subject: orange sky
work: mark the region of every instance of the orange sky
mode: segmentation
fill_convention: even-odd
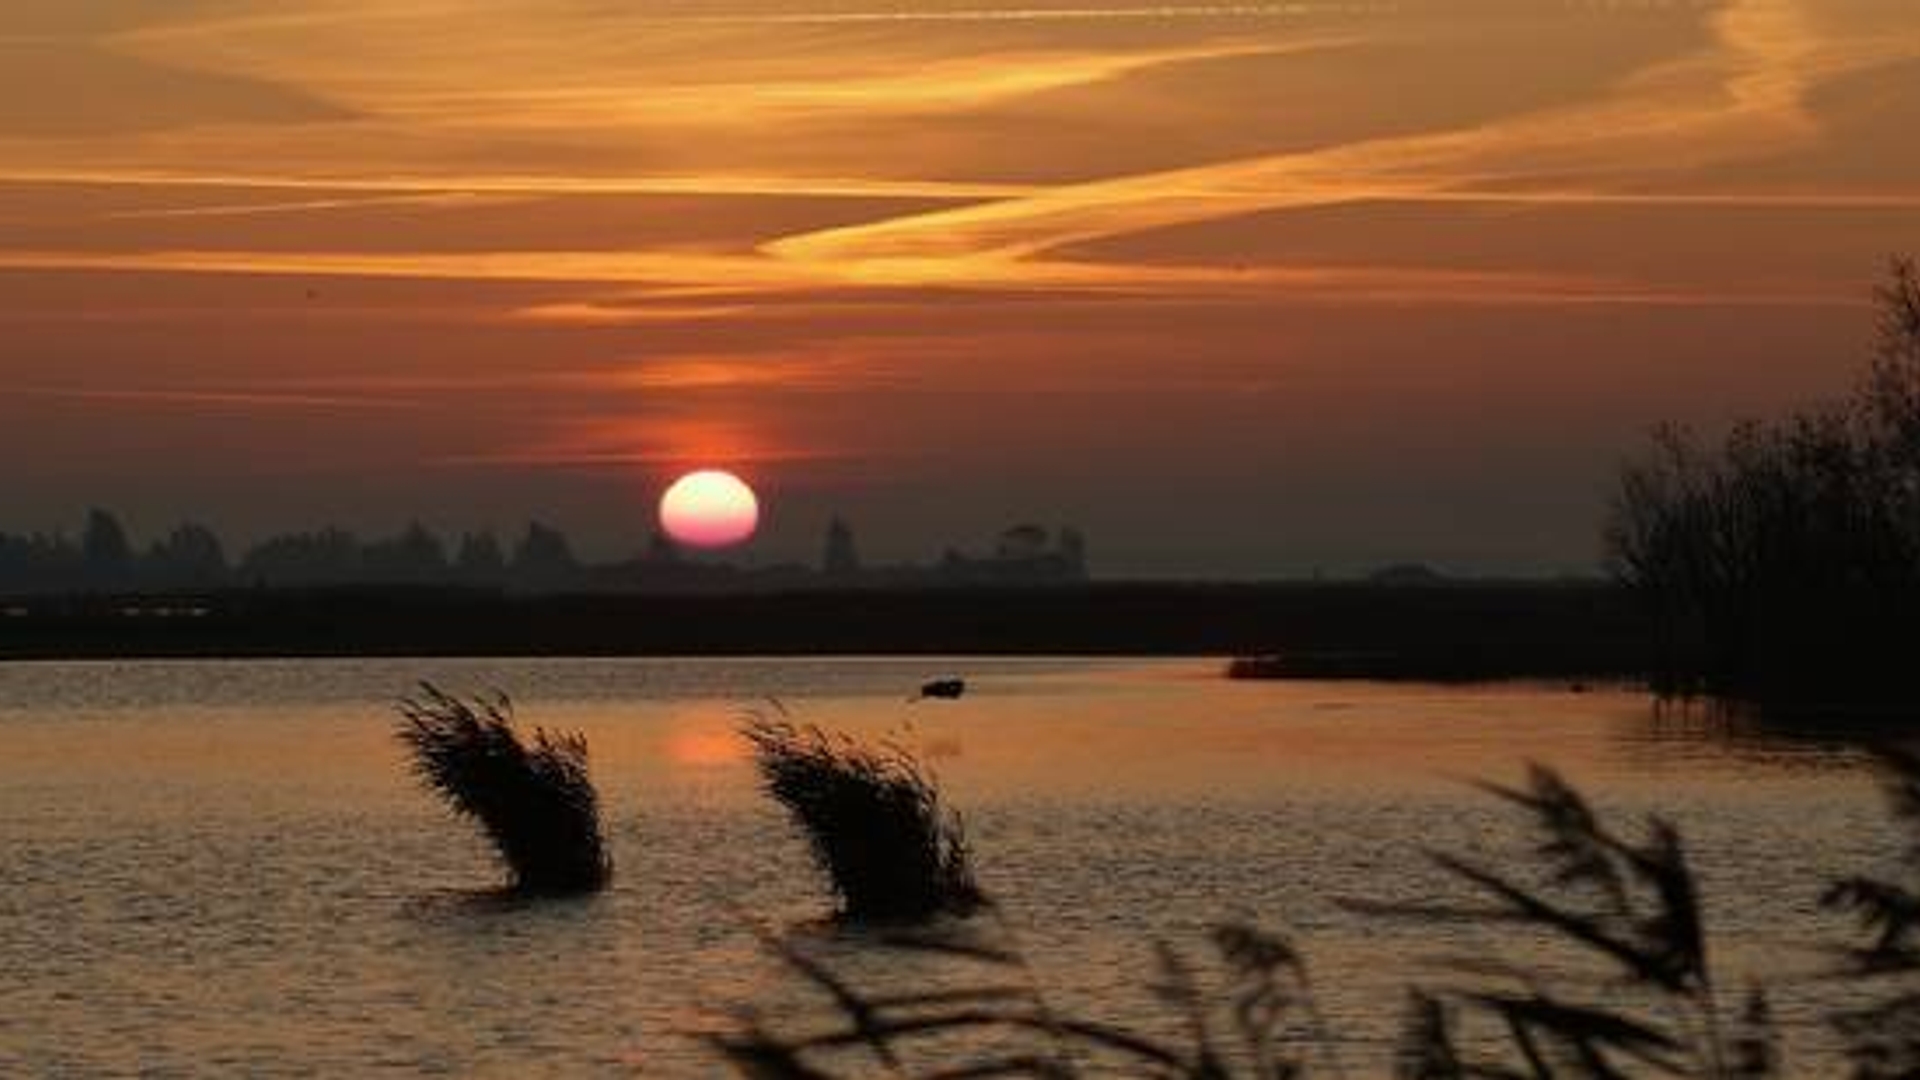
[[[1082,525],[1103,573],[1266,574],[1421,558],[1465,569],[1552,570],[1590,564],[1609,465],[1655,419],[1711,423],[1843,389],[1872,329],[1863,301],[1889,253],[1920,248],[1920,25],[1909,0],[1397,0],[1119,4],[721,0],[315,0],[9,0],[0,22],[0,530],[71,527],[88,503],[122,507],[139,532],[193,515],[239,536],[330,521],[379,532],[417,516],[448,530],[549,517],[602,556],[641,546],[660,479],[685,465],[730,465],[762,488],[768,523],[750,558],[812,557],[827,514],[846,512],[873,557],[925,556],[1025,518]]]

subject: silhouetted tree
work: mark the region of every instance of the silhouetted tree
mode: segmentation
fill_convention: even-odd
[[[671,537],[659,530],[654,530],[649,537],[646,555],[647,561],[657,564],[672,565],[681,562],[681,550]]]
[[[0,536],[0,587],[14,593],[46,592],[80,587],[83,581],[85,566],[80,550],[63,536],[37,533],[29,536]]]
[[[1920,629],[1920,282],[1912,263],[1902,261],[1882,291],[1883,335],[1874,364],[1851,400],[1769,422],[1748,421],[1713,448],[1676,427],[1657,430],[1649,453],[1622,469],[1606,532],[1609,557],[1619,578],[1644,601],[1660,627],[1664,669],[1655,675],[1667,683],[1769,695],[1907,692],[1907,643]]]
[[[837,515],[830,520],[827,530],[822,564],[823,572],[830,577],[852,577],[861,569],[852,529],[845,520]]]
[[[1087,575],[1087,549],[1085,537],[1078,528],[1070,527],[1061,527],[1058,533],[1058,553],[1068,576],[1077,579],[1085,579]]]
[[[491,531],[463,534],[454,564],[456,578],[466,584],[489,585],[502,583],[506,575],[506,558],[497,537]]]
[[[124,528],[112,513],[96,508],[89,511],[81,545],[85,565],[86,583],[90,586],[104,588],[124,588],[132,582],[133,551]]]
[[[569,586],[577,581],[580,568],[565,534],[533,521],[516,548],[511,563],[511,572],[515,584],[525,588],[550,589]]]
[[[445,552],[440,540],[416,521],[396,537],[367,544],[361,552],[361,569],[363,581],[398,583],[428,583],[444,580],[448,570]]]
[[[360,546],[352,534],[336,528],[328,528],[315,533],[301,533],[272,537],[251,548],[241,561],[240,574],[244,579],[266,585],[285,586],[333,585],[357,581],[360,576]]]
[[[191,522],[176,527],[165,539],[153,543],[145,559],[143,575],[151,584],[161,588],[202,588],[222,584],[227,577],[228,567],[223,545],[218,536],[207,527]]]

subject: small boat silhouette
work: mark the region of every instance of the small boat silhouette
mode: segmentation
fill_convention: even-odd
[[[914,700],[929,698],[951,700],[960,698],[966,692],[966,682],[960,678],[942,678],[924,682]]]

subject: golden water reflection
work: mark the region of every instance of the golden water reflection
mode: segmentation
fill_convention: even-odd
[[[917,748],[966,815],[980,870],[1060,997],[1116,1019],[1153,1020],[1141,986],[1155,936],[1191,941],[1209,921],[1242,910],[1303,933],[1334,1023],[1370,1046],[1389,1038],[1401,987],[1435,943],[1343,912],[1338,897],[1426,898],[1445,886],[1422,854],[1429,847],[1482,848],[1511,835],[1506,816],[1463,781],[1515,778],[1530,759],[1557,765],[1624,823],[1656,809],[1679,820],[1703,880],[1723,964],[1736,971],[1802,964],[1832,926],[1814,908],[1822,876],[1862,869],[1895,848],[1856,750],[1659,708],[1634,689],[1226,682],[1212,661],[1022,661],[951,659],[817,661],[394,661],[5,666],[0,674],[0,846],[7,884],[0,912],[0,1073],[428,1069],[483,1075],[641,1071],[648,1075],[711,1075],[713,1064],[696,1038],[731,1004],[796,1007],[795,989],[761,953],[744,925],[808,926],[828,905],[799,841],[761,795],[735,729],[746,710],[783,707],[797,720]],[[586,732],[618,868],[612,890],[587,902],[526,906],[485,901],[499,874],[478,838],[416,789],[391,734],[393,700],[425,676],[450,689],[511,688],[525,722]],[[1783,1023],[1818,1046],[1819,992],[1789,989],[1776,1002]],[[907,701],[924,677],[963,674],[970,692],[957,702]],[[877,962],[854,943],[832,943],[855,966]],[[1449,930],[1441,946],[1484,946]]]

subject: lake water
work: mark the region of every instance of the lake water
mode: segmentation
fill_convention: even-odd
[[[1385,923],[1343,910],[1340,897],[1427,900],[1461,896],[1423,857],[1425,847],[1489,851],[1513,840],[1511,816],[1467,780],[1521,781],[1529,759],[1555,764],[1626,828],[1650,810],[1677,820],[1700,873],[1724,982],[1750,971],[1776,981],[1776,1012],[1803,1063],[1826,1052],[1819,948],[1846,929],[1816,906],[1826,876],[1883,866],[1900,844],[1862,759],[1838,745],[1755,738],[1624,690],[1225,681],[1212,662],[953,659],[238,662],[0,664],[0,1075],[195,1074],[713,1075],[721,1071],[699,1038],[744,1004],[791,1021],[813,1000],[758,947],[750,926],[801,936],[852,972],[891,978],[919,963],[819,925],[830,899],[785,820],[760,795],[734,730],[742,713],[775,697],[799,719],[861,735],[894,734],[928,758],[969,825],[979,872],[1055,999],[1116,1022],[1165,1023],[1147,992],[1155,938],[1200,950],[1208,924],[1242,914],[1299,936],[1342,1057],[1358,1076],[1384,1073],[1404,983],[1437,978],[1431,959],[1490,945],[1462,928]],[[588,900],[509,906],[481,894],[501,878],[481,840],[414,785],[392,734],[392,701],[425,677],[450,689],[511,691],[524,721],[586,732],[618,871],[610,892]],[[972,683],[962,701],[905,703],[923,677],[953,673]]]

